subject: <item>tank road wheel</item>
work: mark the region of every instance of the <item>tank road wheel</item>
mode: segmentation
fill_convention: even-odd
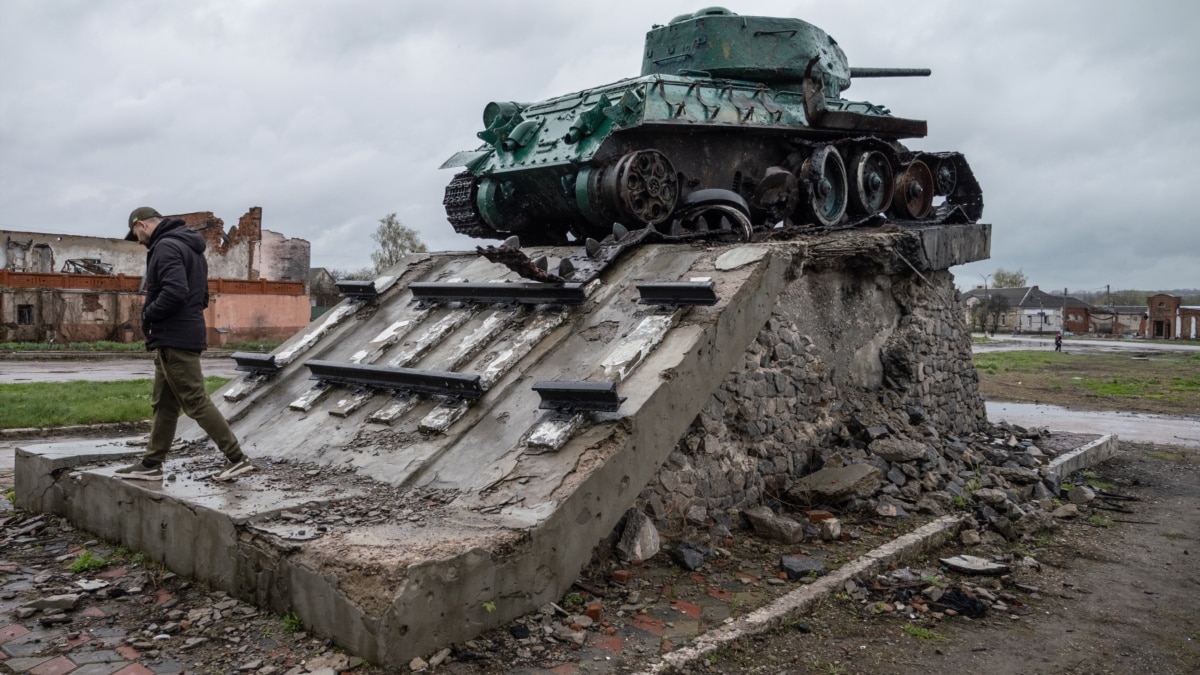
[[[848,189],[846,169],[841,157],[833,146],[822,146],[814,151],[802,166],[802,176],[809,189],[809,195],[801,202],[802,214],[810,222],[823,226],[829,226],[837,223],[845,214],[848,201]]]
[[[679,195],[678,176],[670,162],[664,154],[656,150],[642,150],[629,153],[622,157],[612,169],[606,172],[603,183],[605,195],[625,215],[643,225],[657,225],[669,219],[675,208]]]
[[[681,200],[677,213],[678,218],[673,225],[671,234],[682,234],[688,232],[727,231],[736,231],[743,240],[748,242],[752,239],[753,228],[750,215],[750,207],[738,193],[728,190],[711,188],[691,192]]]
[[[865,151],[855,155],[850,162],[849,168],[851,185],[849,207],[853,215],[861,217],[874,215],[886,211],[891,205],[893,197],[894,173],[891,164],[886,155],[877,151]]]
[[[957,185],[957,169],[952,158],[945,158],[938,163],[936,171],[934,171],[936,178],[936,195],[943,196],[951,194],[955,189]]]
[[[924,162],[917,160],[909,164],[895,182],[895,197],[893,201],[893,210],[899,218],[918,220],[925,218],[931,213],[936,187],[933,174]]]
[[[763,179],[756,185],[751,201],[757,209],[765,211],[771,223],[779,222],[793,213],[799,201],[798,182],[794,174],[781,167],[774,166],[766,169]]]

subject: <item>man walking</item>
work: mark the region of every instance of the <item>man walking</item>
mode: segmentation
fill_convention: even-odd
[[[1056,334],[1054,341],[1055,349],[1056,352],[1061,352],[1062,344],[1063,339],[1061,331]]]
[[[139,462],[117,470],[115,474],[119,479],[162,480],[162,467],[174,438],[179,414],[181,410],[198,423],[229,461],[215,479],[225,481],[257,469],[244,454],[227,421],[208,397],[200,365],[200,354],[206,347],[206,328],[203,313],[208,304],[208,270],[204,252],[207,244],[202,236],[186,227],[181,219],[165,219],[152,207],[139,207],[129,215],[127,240],[136,240],[148,249],[142,324],[147,350],[155,352],[155,373],[152,396],[153,417],[147,450]]]

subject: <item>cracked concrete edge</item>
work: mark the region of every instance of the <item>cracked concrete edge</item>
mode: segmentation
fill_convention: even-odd
[[[873,550],[806,586],[801,587],[765,606],[730,623],[701,635],[687,645],[663,655],[661,660],[637,675],[671,672],[675,668],[681,668],[742,638],[766,632],[780,625],[789,617],[809,609],[818,601],[842,588],[846,581],[882,570],[889,564],[940,546],[958,533],[965,521],[961,516],[950,515],[942,517]]]
[[[130,422],[119,422],[61,426],[53,427],[31,427],[4,429],[0,429],[0,438],[24,439],[29,438],[33,439],[44,436],[58,436],[79,433],[87,433],[105,431],[123,431],[133,429],[149,429],[152,420],[141,420]]]
[[[1095,440],[1060,456],[1051,461],[1048,472],[1054,475],[1060,480],[1075,472],[1095,465],[1115,455],[1118,449],[1118,438],[1116,434],[1106,434]]]

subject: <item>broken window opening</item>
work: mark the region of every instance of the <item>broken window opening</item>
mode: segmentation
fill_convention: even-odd
[[[17,305],[17,321],[18,325],[34,325],[34,306],[29,304]]]
[[[38,244],[33,246],[31,266],[31,271],[37,273],[53,273],[53,253],[50,246],[46,244]]]

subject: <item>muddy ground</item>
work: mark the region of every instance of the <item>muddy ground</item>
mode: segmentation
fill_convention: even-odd
[[[747,637],[686,669],[687,673],[1200,673],[1200,454],[1193,448],[1122,443],[1119,456],[1072,480],[1135,498],[1083,509],[1081,516],[1023,542],[1006,542],[994,536],[970,547],[957,542],[861,588],[835,595],[771,633]],[[296,618],[272,615],[203,588],[48,516],[34,534],[40,538],[34,545],[16,544],[15,528],[28,526],[33,517],[0,504],[0,632],[0,643],[13,625],[28,625],[32,632],[8,644],[32,645],[22,652],[67,656],[114,654],[112,666],[142,664],[146,672],[256,673],[263,675],[344,670],[370,675],[392,672],[350,659],[327,642],[306,634]],[[777,549],[739,531],[725,543],[730,561],[697,575],[684,572],[663,553],[635,570],[631,585],[614,585],[611,560],[597,560],[570,594],[581,604],[567,607],[574,614],[594,600],[602,603],[601,623],[587,630],[588,640],[580,650],[567,639],[547,640],[537,647],[514,636],[545,621],[533,615],[455,649],[434,673],[514,673],[639,672],[654,663],[661,651],[686,642],[691,610],[716,625],[714,610],[742,613],[741,596],[758,605],[796,587],[772,578]],[[27,601],[67,588],[86,576],[132,591],[101,598],[92,592],[63,623],[40,624],[45,613],[20,619],[15,610]],[[884,523],[868,518],[846,523],[856,538],[848,543],[806,542],[803,548],[834,566],[921,524],[916,521]],[[1014,569],[1004,576],[965,576],[949,571],[937,559],[959,553],[1005,559]],[[935,587],[945,592],[961,588],[989,603],[984,617],[951,616],[926,598]],[[106,569],[75,574],[68,567],[86,550],[110,560]],[[1079,404],[1050,387],[1038,401],[1068,406]],[[1175,409],[1151,398],[1137,410],[1170,415]],[[0,661],[0,672],[14,672],[12,657]],[[11,474],[0,469],[0,487],[11,487]],[[618,639],[625,639],[625,649],[604,651]],[[554,616],[551,625],[578,619]],[[86,672],[127,672],[96,667]],[[982,377],[985,393],[995,379]],[[724,588],[742,589],[726,599]],[[629,601],[635,589],[642,601]]]
[[[936,552],[821,601],[811,612],[789,618],[771,634],[746,637],[685,669],[686,673],[1190,673],[1200,671],[1200,454],[1192,449],[1126,443],[1117,457],[1072,480],[1132,498],[1095,503],[1054,530],[1012,543],[986,530],[982,542],[967,546],[957,540]],[[61,657],[81,664],[108,653],[113,666],[141,664],[149,670],[107,672],[299,674],[329,668],[368,675],[392,672],[348,657],[324,640],[305,633],[297,618],[272,615],[174,575],[156,565],[74,529],[60,519],[0,509],[0,643],[15,625],[32,631],[9,644],[10,658],[0,661],[0,672],[19,672],[20,658]],[[922,517],[907,519],[847,518],[846,530],[856,536],[845,542],[806,541],[798,547],[766,542],[740,530],[723,543],[723,558],[696,573],[684,571],[664,553],[633,569],[630,582],[614,583],[614,570],[630,568],[610,559],[597,559],[560,604],[565,614],[531,615],[455,648],[435,671],[460,675],[484,673],[639,673],[706,624],[711,628],[797,588],[798,582],[776,578],[780,553],[809,553],[833,568],[921,524]],[[103,581],[109,588],[85,593],[75,608],[54,618],[45,612],[21,618],[17,610],[31,600],[69,591],[78,593],[80,581]],[[938,559],[961,553],[1007,561],[1013,569],[1002,576],[969,576],[950,571]],[[974,619],[945,612],[947,604],[931,601],[936,588],[944,594],[960,590],[986,603],[984,616]],[[570,627],[593,602],[600,606],[599,623],[583,630],[584,645],[572,644]],[[86,551],[110,561],[102,570],[74,572],[69,567]],[[550,639],[536,638],[546,626],[559,631]]]
[[[943,575],[947,588],[964,581],[990,589],[1008,609],[990,609],[984,618],[935,617],[933,612],[880,612],[872,600],[855,600],[842,593],[823,602],[817,610],[766,636],[747,638],[686,671],[692,673],[1036,673],[1200,673],[1200,452],[1165,446],[1122,444],[1121,454],[1093,470],[1095,478],[1078,478],[1138,499],[1121,502],[1131,513],[1095,509],[1055,531],[1027,541],[969,548],[954,544],[924,559],[912,561],[908,568],[922,575]],[[1017,565],[1011,574],[993,578],[969,577],[945,571],[938,558],[964,552],[984,557],[1011,552],[1038,561],[1041,569]]]
[[[1200,409],[1200,353],[1190,352],[1169,353],[1137,352],[1074,354],[1069,348],[1061,354],[1046,350],[1005,355],[1015,363],[988,364],[996,355],[976,355],[980,376],[980,392],[986,400],[1047,404],[1078,410],[1131,412],[1170,415],[1195,416]]]

